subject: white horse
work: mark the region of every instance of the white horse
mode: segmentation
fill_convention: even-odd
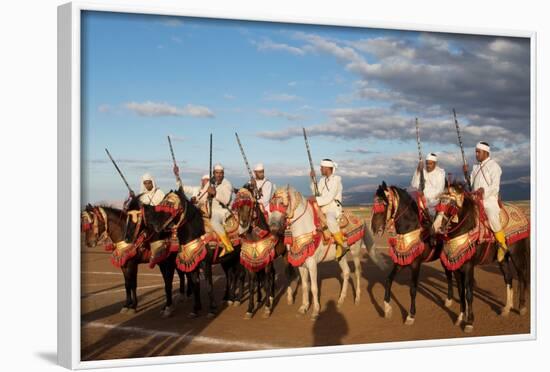
[[[275,191],[270,203],[269,227],[272,233],[282,235],[285,229],[290,229],[294,242],[300,244],[312,240],[313,235],[317,233],[314,221],[314,212],[308,201],[296,190],[290,186],[286,186]],[[300,273],[302,288],[302,304],[297,312],[305,314],[310,307],[309,290],[311,289],[313,300],[313,311],[310,319],[315,320],[319,315],[320,310],[317,277],[317,263],[335,260],[336,246],[331,239],[327,246],[322,238],[319,245],[313,254],[308,257],[298,268]],[[360,279],[361,275],[360,250],[365,245],[368,249],[369,254],[376,263],[378,259],[374,249],[374,241],[368,225],[363,223],[364,233],[363,238],[350,246],[350,253],[353,259],[355,268],[355,304],[359,304],[361,293]],[[342,306],[346,297],[350,275],[350,268],[345,257],[338,261],[342,274],[343,282],[337,305]],[[293,301],[292,288],[287,286],[287,300],[290,305]]]

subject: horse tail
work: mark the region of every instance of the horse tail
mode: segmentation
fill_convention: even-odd
[[[367,249],[368,254],[374,263],[378,266],[380,270],[384,271],[386,269],[386,265],[380,254],[376,251],[376,245],[374,239],[374,235],[371,230],[367,223],[364,223],[363,243]]]

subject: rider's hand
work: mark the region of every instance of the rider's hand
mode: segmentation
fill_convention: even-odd
[[[173,169],[174,175],[178,176],[179,174],[179,167],[176,165],[174,165]]]
[[[207,190],[209,195],[213,197],[214,196],[216,195],[216,191],[215,187],[211,186],[209,186],[208,190]]]
[[[198,199],[194,196],[193,196],[190,201],[192,202],[190,203],[196,204],[197,200]]]
[[[468,164],[464,164],[463,166],[463,170],[466,174],[467,172],[468,174],[469,170]]]
[[[420,160],[417,167],[417,171],[420,172],[422,171],[423,167],[423,162],[421,161]]]
[[[135,195],[134,191],[130,191],[129,194],[130,197],[133,198],[135,197]]]
[[[312,171],[314,170],[310,171],[310,176],[312,179],[316,177],[314,176],[316,176],[314,171]]]

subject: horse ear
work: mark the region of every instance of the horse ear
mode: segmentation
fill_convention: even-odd
[[[387,190],[387,185],[384,180],[382,183],[382,188],[385,190]]]

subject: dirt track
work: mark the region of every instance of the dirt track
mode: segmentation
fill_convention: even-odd
[[[118,313],[125,298],[123,274],[109,263],[109,255],[97,249],[83,248],[82,253],[82,360],[108,359],[297,347],[448,338],[530,333],[530,311],[522,317],[517,311],[518,297],[515,293],[515,308],[507,318],[499,316],[500,308],[504,305],[505,295],[504,282],[496,264],[478,267],[475,274],[477,285],[474,302],[475,328],[473,333],[467,334],[453,324],[459,312],[458,298],[455,289],[455,302],[449,310],[444,305],[446,290],[445,275],[438,261],[423,265],[417,299],[417,316],[414,326],[403,325],[409,306],[409,271],[405,270],[398,274],[394,283],[392,303],[394,308],[392,320],[383,319],[383,284],[387,271],[383,272],[365,256],[362,261],[361,302],[356,306],[353,301],[355,287],[351,285],[344,305],[338,310],[335,305],[341,285],[338,265],[334,262],[320,264],[319,272],[321,314],[316,321],[310,320],[309,313],[305,316],[296,315],[302,299],[300,287],[295,292],[295,304],[288,305],[282,290],[283,276],[278,274],[275,309],[270,319],[263,319],[261,308],[251,320],[243,320],[247,305],[247,294],[241,307],[229,306],[221,303],[225,279],[220,268],[214,269],[216,297],[219,301],[219,313],[211,320],[204,311],[199,318],[190,320],[187,316],[191,309],[191,299],[186,299],[179,303],[173,316],[163,320],[159,313],[164,301],[163,282],[158,268],[151,270],[145,265],[140,266],[138,281],[139,310],[133,315]],[[389,263],[385,247],[386,236],[376,242],[385,260]],[[174,293],[179,287],[179,281],[175,278]],[[202,291],[204,307],[207,293]],[[282,268],[279,261],[276,268]]]

